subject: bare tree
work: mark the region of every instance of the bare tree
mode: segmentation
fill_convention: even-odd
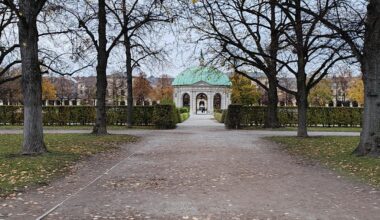
[[[127,113],[127,126],[132,127],[133,105],[133,77],[132,73],[135,68],[140,66],[140,64],[148,59],[159,61],[164,60],[163,53],[165,52],[164,48],[158,46],[158,45],[153,39],[152,35],[159,35],[158,31],[161,24],[170,22],[173,20],[173,16],[169,12],[167,6],[163,5],[165,1],[150,0],[146,1],[138,0],[123,0],[119,1],[115,1],[113,5],[107,8],[115,15],[119,24],[122,28],[123,36],[123,41],[122,41],[125,51],[125,63],[127,79],[127,104],[128,108]]]
[[[109,13],[110,6],[106,3],[114,4],[114,1],[98,0],[96,4],[92,1],[84,0],[77,3],[78,4],[70,3],[63,9],[72,15],[71,16],[77,20],[79,28],[82,30],[78,32],[84,43],[91,45],[86,49],[94,48],[96,52],[96,58],[97,62],[96,67],[97,78],[96,83],[96,121],[93,130],[93,134],[102,135],[107,134],[106,102],[107,88],[107,70],[108,62],[111,52],[117,45],[123,35],[121,28],[116,27],[115,25],[111,27],[107,25],[109,21],[107,16]],[[86,37],[82,37],[83,33]],[[112,41],[108,42],[109,38]]]
[[[356,58],[360,65],[363,76],[365,99],[363,119],[363,128],[361,134],[360,142],[354,153],[359,156],[366,155],[380,156],[380,136],[379,123],[380,113],[378,104],[380,101],[379,94],[380,74],[379,67],[380,39],[379,35],[380,31],[380,0],[358,1],[354,5],[352,1],[346,0],[331,0],[326,2],[333,8],[335,13],[330,13],[328,17],[321,17],[311,10],[305,8],[302,10],[318,19],[328,28],[334,31],[343,40],[349,45],[351,52]],[[363,5],[368,3],[367,8]]]
[[[307,119],[308,97],[310,90],[322,80],[336,64],[352,57],[352,55],[346,53],[347,46],[346,42],[337,39],[335,33],[325,29],[319,19],[304,12],[303,8],[313,11],[320,17],[325,17],[332,9],[322,0],[313,1],[313,3],[304,0],[282,1],[278,5],[285,15],[287,20],[287,27],[284,31],[285,40],[288,44],[282,52],[278,61],[282,67],[283,71],[296,77],[297,91],[290,90],[279,84],[277,85],[285,91],[295,96],[297,101],[298,115],[298,130],[297,135],[300,137],[307,137]]]
[[[11,9],[18,16],[18,29],[22,66],[22,85],[24,109],[24,140],[22,152],[27,155],[43,153],[47,151],[43,137],[42,110],[42,79],[38,51],[38,41],[39,37],[37,23],[37,19],[47,1],[48,0],[38,0],[34,1],[26,0],[19,0],[17,5],[13,0],[4,0],[3,3]]]
[[[278,102],[277,83],[277,74],[279,70],[277,59],[278,53],[281,48],[281,37],[284,27],[284,17],[282,12],[276,9],[278,0],[248,1],[233,0],[229,1],[203,0],[205,1],[199,1],[188,17],[191,23],[193,29],[197,30],[200,34],[199,40],[206,43],[209,48],[207,52],[213,54],[212,60],[224,64],[226,60],[234,68],[234,72],[244,76],[254,81],[265,90],[268,95],[268,109],[264,127],[274,128],[279,126],[277,111]],[[264,73],[269,81],[268,86],[256,78],[252,71],[259,71]]]
[[[17,27],[17,17],[15,13],[4,1],[0,1],[0,68],[0,85],[7,82],[14,80],[21,77],[21,74],[11,74],[10,70],[18,64],[22,63],[19,56],[19,44],[17,41],[17,33],[14,31]]]

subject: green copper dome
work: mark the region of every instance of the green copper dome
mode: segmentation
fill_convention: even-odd
[[[172,85],[175,86],[181,86],[192,85],[202,81],[215,86],[230,86],[232,85],[230,80],[227,75],[217,69],[212,67],[207,67],[202,66],[198,67],[193,67],[186,70],[179,74],[173,82]]]

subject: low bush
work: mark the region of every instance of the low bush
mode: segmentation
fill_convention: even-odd
[[[176,108],[172,105],[166,104],[168,105],[158,105],[154,106],[153,122],[156,128],[161,129],[173,129],[175,128],[178,121],[178,116]]]
[[[361,126],[361,120],[363,109],[361,108],[337,107],[309,107],[308,110],[308,126],[318,126],[329,127],[333,126],[344,127],[357,127]],[[233,113],[234,116],[231,117],[238,121],[241,125],[232,125],[236,127],[242,126],[245,127],[256,126],[260,126],[264,125],[265,118],[266,112],[266,107],[252,106],[241,106],[240,114]],[[297,107],[278,107],[278,116],[281,126],[286,127],[298,126],[297,113]],[[230,113],[230,107],[227,113],[224,115],[229,115]],[[236,105],[233,105],[233,112],[235,109]],[[226,122],[226,125],[233,123],[231,122]],[[226,116],[230,120],[231,120],[230,116]]]
[[[45,126],[60,126],[93,125],[96,117],[96,109],[92,106],[45,106],[43,109],[43,122]],[[0,125],[23,125],[23,106],[0,106]],[[138,126],[150,126],[154,125],[153,115],[155,110],[154,106],[134,106],[133,111],[133,125]],[[126,125],[127,121],[127,106],[109,106],[107,109],[107,121],[108,125]]]
[[[215,120],[219,122],[219,123],[223,123],[222,120],[222,113],[218,112],[214,112],[214,116]]]
[[[242,119],[244,114],[243,109],[243,105],[233,104],[228,107],[228,113],[226,116],[225,120],[225,124],[226,128],[231,129],[237,129],[241,128],[242,124]]]
[[[181,123],[186,121],[190,116],[190,114],[188,113],[183,113],[179,116],[181,116]]]
[[[183,108],[179,108],[179,110],[181,114],[185,113],[189,113],[189,108],[187,107],[181,107]]]
[[[223,110],[222,113],[221,119],[221,123],[224,123],[225,121],[226,116],[227,114],[227,110]]]

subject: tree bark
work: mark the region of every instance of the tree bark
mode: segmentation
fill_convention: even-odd
[[[128,26],[128,20],[126,8],[126,0],[123,0],[123,14],[124,44],[126,56],[126,64],[127,84],[127,127],[130,128],[133,126],[133,79],[132,70],[133,72],[132,63],[132,59],[131,48],[130,39],[128,35],[127,24]]]
[[[99,40],[97,59],[97,78],[96,89],[97,87],[96,96],[97,100],[96,107],[96,121],[95,125],[93,129],[93,134],[102,135],[107,134],[107,125],[106,104],[107,82],[107,65],[108,59],[107,46],[106,27],[107,23],[106,14],[106,7],[105,0],[98,0],[99,7],[98,18],[99,22],[98,29]]]
[[[47,151],[46,147],[44,143],[43,132],[42,109],[42,80],[38,56],[38,38],[37,17],[39,12],[38,2],[27,0],[19,0],[19,9],[22,16],[18,23],[20,47],[22,63],[22,85],[24,108],[24,138],[22,150],[22,154],[29,155],[40,154]]]
[[[276,13],[276,5],[278,0],[270,0],[270,8],[271,12],[270,27],[271,39],[269,47],[269,52],[270,58],[266,58],[269,72],[267,75],[269,85],[268,88],[268,106],[266,120],[264,126],[266,128],[276,128],[280,127],[278,116],[278,108],[277,73],[277,62],[276,60],[278,55],[279,45],[279,33],[277,24]]]
[[[306,75],[303,73],[299,73],[297,81],[297,103],[298,117],[298,121],[297,136],[300,137],[308,137],[307,124],[307,119],[308,99],[307,101],[308,96],[308,92],[306,86]]]
[[[265,122],[264,127],[267,128],[276,128],[280,127],[278,117],[278,97],[276,81],[277,80],[276,76],[272,77],[268,77],[269,86],[268,89],[268,100],[267,113]]]
[[[363,128],[361,133],[360,142],[354,153],[361,156],[365,155],[376,156],[380,156],[380,55],[380,0],[371,0],[368,6],[368,11],[367,15],[365,40],[363,61],[362,62],[362,67],[365,95],[365,104],[363,118]]]

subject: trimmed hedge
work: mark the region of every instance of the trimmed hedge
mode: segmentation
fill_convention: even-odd
[[[361,121],[363,110],[363,108],[335,107],[308,107],[308,126],[318,126],[329,127],[333,126],[344,127],[356,127],[361,126]],[[264,123],[266,112],[267,107],[250,106],[246,106],[232,105],[233,111],[233,116],[229,116],[230,108],[228,110],[227,116],[231,121],[230,117],[234,117],[240,123],[237,127],[241,126],[245,127],[256,126],[260,126],[264,125]],[[281,126],[286,127],[298,126],[297,113],[297,107],[278,107],[278,115]],[[226,120],[225,125],[229,127]],[[235,108],[240,108],[239,110]]]
[[[181,117],[181,122],[179,123],[185,122],[190,116],[190,114],[188,113],[183,113],[179,116]]]
[[[228,106],[228,112],[225,119],[225,124],[226,128],[231,129],[237,129],[241,128],[242,124],[242,116],[246,114],[243,113],[243,106],[238,104],[233,104]]]
[[[181,114],[185,113],[189,113],[189,108],[187,107],[181,107],[183,108],[179,108],[179,110]]]
[[[45,106],[43,109],[43,122],[45,126],[58,126],[89,125],[94,125],[96,114],[96,108],[92,106]],[[154,115],[155,110],[159,108],[160,104],[156,106],[134,106],[133,113],[133,125],[138,126],[155,126]],[[0,106],[0,125],[23,125],[23,106]],[[116,107],[107,107],[107,121],[108,125],[126,125],[127,121],[127,106],[118,106]]]
[[[219,123],[223,123],[222,120],[222,113],[218,112],[214,112],[214,116],[215,120],[219,122]]]
[[[220,123],[224,123],[225,122],[225,118],[227,113],[227,110],[219,110],[214,112],[214,116],[215,120],[216,120]]]
[[[176,128],[176,125],[180,119],[178,117],[178,112],[179,112],[175,107],[174,105],[168,105],[157,105],[154,107],[153,122],[156,128],[161,129],[172,129]]]

